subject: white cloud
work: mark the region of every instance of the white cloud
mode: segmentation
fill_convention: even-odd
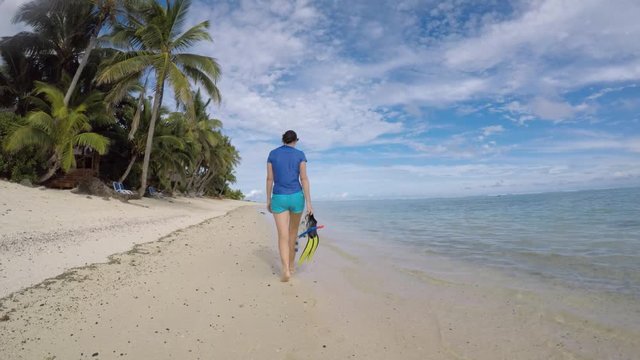
[[[542,57],[562,59],[578,56],[590,59],[608,61],[639,54],[640,45],[629,41],[640,32],[640,26],[637,20],[637,15],[640,10],[640,5],[637,1],[623,0],[612,3],[601,0],[567,0],[563,1],[548,0],[531,2],[528,10],[511,20],[492,24],[486,27],[478,37],[466,39],[450,47],[446,54],[447,64],[452,67],[479,70],[490,68],[500,64],[528,58],[535,61]]]
[[[537,116],[542,119],[557,121],[567,120],[573,117],[575,113],[575,109],[569,104],[565,102],[549,100],[544,98],[539,97],[534,99],[530,105],[533,113]]]
[[[586,103],[574,105],[564,101],[551,99],[543,97],[536,97],[524,104],[519,101],[512,101],[506,104],[493,109],[494,111],[506,113],[508,118],[521,124],[536,119],[547,120],[555,122],[560,122],[573,119],[577,116],[583,114],[589,114],[592,110],[592,106]]]
[[[614,87],[610,87],[604,88],[587,97],[586,96],[586,100],[593,101],[598,99],[608,94],[613,92],[617,92],[628,88],[634,88],[638,86],[636,84],[632,84],[627,86]]]
[[[489,85],[486,80],[478,78],[461,78],[456,81],[449,79],[447,81],[437,80],[420,84],[392,83],[383,83],[377,86],[372,96],[378,102],[385,105],[406,104],[417,102],[428,104],[432,106],[441,106],[448,105],[455,102],[468,100],[477,94],[487,89]]]
[[[600,152],[604,150],[615,151],[621,151],[635,153],[640,153],[640,137],[630,138],[620,138],[583,139],[573,140],[567,140],[555,143],[547,143],[539,148],[537,151],[544,153],[554,153],[577,152],[582,153],[592,151]]]
[[[490,136],[494,134],[501,133],[505,131],[504,127],[501,125],[491,125],[493,126],[488,126],[481,129],[482,131],[482,136],[486,137]]]
[[[245,193],[245,198],[251,200],[259,198],[260,196],[264,194],[265,193],[261,190],[253,189],[246,194]]]

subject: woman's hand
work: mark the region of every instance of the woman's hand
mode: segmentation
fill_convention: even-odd
[[[271,199],[267,200],[267,204],[266,206],[269,213],[272,213],[271,206],[271,200],[269,200]]]
[[[307,208],[307,213],[312,214],[314,213],[313,208],[311,204],[312,203],[308,203]]]

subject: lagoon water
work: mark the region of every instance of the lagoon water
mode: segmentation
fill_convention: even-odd
[[[338,202],[318,202],[313,205],[319,221],[327,225],[327,235],[346,241],[382,247],[392,246],[399,251],[411,252],[413,256],[422,254],[427,259],[430,253],[480,266],[535,276],[542,281],[585,290],[610,293],[640,299],[640,188],[617,189],[520,195],[435,199],[342,201]]]

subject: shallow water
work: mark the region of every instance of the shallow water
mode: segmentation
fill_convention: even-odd
[[[505,271],[532,275],[541,280],[569,287],[640,298],[640,188],[521,195],[438,199],[346,201],[336,202],[315,202],[314,206],[319,222],[327,225],[325,235],[356,245],[365,243],[380,250],[392,245],[395,251],[423,254],[426,262],[429,254],[435,254],[477,265],[492,267]]]

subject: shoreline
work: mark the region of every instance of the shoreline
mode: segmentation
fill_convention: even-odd
[[[632,359],[640,350],[634,342],[640,333],[633,329],[621,329],[574,314],[573,309],[596,309],[597,303],[572,291],[544,291],[519,277],[512,277],[435,257],[408,257],[389,248],[377,248],[324,236],[313,261],[299,268],[289,284],[279,282],[279,260],[272,217],[254,204],[245,204],[222,215],[176,231],[154,241],[139,244],[109,256],[108,261],[77,267],[0,299],[0,332],[7,335],[0,338],[0,353],[11,359],[79,358],[84,359],[202,359],[214,358],[245,359],[317,359],[321,358],[414,359]],[[616,316],[629,309],[629,318],[633,320],[633,308],[624,308],[611,315]]]
[[[385,328],[386,335],[393,335],[414,346],[413,350],[403,354],[401,358],[494,359],[634,359],[640,351],[640,345],[635,340],[640,337],[640,328],[637,322],[640,312],[639,303],[623,299],[611,304],[609,297],[560,286],[551,286],[527,276],[508,274],[441,257],[431,256],[402,258],[402,262],[393,257],[405,253],[371,252],[362,253],[338,247],[333,239],[326,239],[320,247],[335,248],[329,253],[318,254],[319,260],[336,264],[336,258],[341,258],[342,266],[323,269],[325,279],[334,279],[331,287],[325,281],[318,292],[336,293],[335,282],[339,283],[338,292],[352,296],[349,302],[330,298],[324,313],[331,314],[331,308],[339,308],[342,312],[333,315],[334,321],[343,325],[352,334],[366,333],[366,329],[374,327]],[[344,320],[350,314],[363,312],[361,308],[367,308],[368,316],[361,318],[359,324],[350,324]],[[372,358],[389,358],[393,355],[375,357],[388,351],[385,346],[378,346]],[[413,343],[411,337],[417,334],[424,334],[421,342]],[[421,344],[431,346],[430,350],[420,348]],[[382,338],[375,343],[386,344]]]

